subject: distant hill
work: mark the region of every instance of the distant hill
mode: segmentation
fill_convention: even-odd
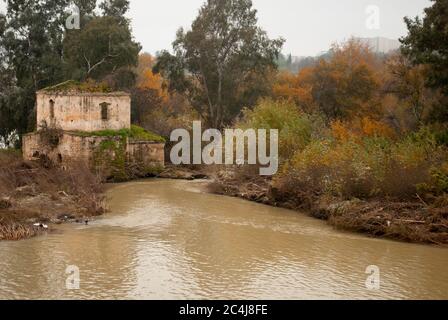
[[[294,56],[290,54],[288,55],[281,54],[277,62],[280,70],[289,71],[293,73],[297,73],[303,69],[307,67],[312,66],[320,59],[326,59],[331,57],[331,51],[327,51],[320,54],[316,56]],[[377,37],[375,38],[354,38],[357,40],[369,46],[374,53],[380,57],[386,56],[390,53],[399,49],[401,44],[398,40],[390,39],[382,37]]]
[[[375,38],[355,38],[358,40],[367,45],[376,53],[382,53],[386,54],[399,49],[401,45],[401,44],[398,40],[385,38],[383,37],[377,37]]]
[[[324,59],[328,58],[331,54],[329,52],[325,52],[317,56],[298,56],[286,55],[280,54],[279,58],[277,62],[280,70],[285,71],[289,71],[293,73],[298,73],[303,69],[315,65],[318,60],[323,58]]]

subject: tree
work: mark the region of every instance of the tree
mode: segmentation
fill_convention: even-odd
[[[101,80],[105,76],[115,72],[121,68],[135,66],[137,65],[138,54],[141,48],[139,44],[133,41],[132,35],[129,26],[121,23],[122,21],[115,17],[106,16],[92,18],[81,30],[67,30],[64,42],[64,56],[73,76],[83,80],[90,78],[97,80]]]
[[[139,55],[137,67],[135,69],[137,79],[136,82],[136,86],[132,91],[132,121],[142,126],[145,117],[156,109],[162,107],[162,104],[167,97],[165,90],[163,88],[163,80],[161,76],[153,73],[152,69],[155,64],[155,58],[148,53],[144,53]]]
[[[143,89],[148,89],[155,90],[158,95],[162,98],[166,98],[167,94],[165,88],[165,84],[163,79],[161,75],[153,73],[153,68],[156,63],[156,61],[154,57],[147,53],[142,53],[144,54],[139,55],[139,62],[135,72],[137,73],[137,82],[136,87]]]
[[[33,128],[32,113],[35,100],[35,92],[44,87],[54,84],[63,80],[62,63],[62,47],[63,27],[67,14],[65,10],[68,6],[68,0],[38,0],[33,1],[17,0],[7,2],[7,15],[0,18],[0,45],[3,82],[7,82],[2,90],[2,100],[0,108],[0,117],[6,125],[7,130],[15,129],[21,134]]]
[[[139,62],[135,72],[137,76],[137,81],[135,87],[131,90],[132,98],[132,121],[144,127],[149,130],[168,137],[173,130],[179,128],[189,128],[197,116],[192,109],[184,97],[176,93],[168,94],[166,82],[159,74],[153,73],[152,69],[156,63],[156,59],[148,53],[144,53],[139,56]]]
[[[218,128],[229,122],[240,113],[242,107],[253,105],[259,97],[265,95],[269,90],[269,76],[271,71],[277,68],[276,61],[283,43],[283,39],[270,40],[265,32],[258,27],[256,13],[250,0],[208,0],[200,10],[199,15],[193,23],[190,31],[179,30],[173,44],[174,56],[165,51],[159,55],[157,65],[153,68],[156,73],[161,72],[169,81],[169,90],[181,92],[187,97],[191,104],[209,125]]]
[[[74,0],[73,2],[79,7],[81,16],[81,30],[71,30],[65,34],[65,23],[70,13],[71,0],[16,0],[7,2],[7,15],[0,15],[0,135],[9,136],[10,132],[15,131],[19,134],[35,129],[34,112],[36,91],[72,78],[78,80],[86,77],[88,61],[91,65],[90,76],[95,77],[111,77],[111,73],[115,76],[113,83],[120,88],[135,82],[135,76],[129,66],[135,65],[139,48],[131,39],[128,21],[119,15],[125,13],[128,7],[127,1],[114,1],[104,10],[107,17],[95,17],[96,0]],[[98,33],[99,43],[93,35],[94,31]]]
[[[102,9],[103,15],[106,16],[110,16],[120,18],[124,18],[124,16],[127,12],[129,9],[129,0],[107,0],[100,4],[100,9]]]
[[[375,111],[372,106],[374,95],[378,88],[375,76],[375,58],[368,47],[353,39],[342,45],[334,45],[331,51],[331,57],[329,60],[321,59],[317,65],[313,68],[312,91],[313,98],[321,111],[330,119],[345,118],[360,115],[366,112],[371,113]]]
[[[10,145],[10,141],[11,133],[13,133],[17,127],[17,117],[19,114],[17,109],[18,103],[19,91],[16,85],[16,81],[14,74],[7,57],[6,52],[4,47],[0,46],[0,144],[8,146]],[[0,37],[3,36],[7,22],[4,15],[0,14]]]
[[[402,52],[410,59],[413,64],[425,64],[429,66],[428,84],[432,87],[439,88],[443,90],[445,94],[448,93],[448,1],[444,0],[431,0],[434,4],[430,7],[425,9],[425,16],[423,20],[418,17],[411,19],[406,16],[405,20],[409,32],[407,36],[401,39],[402,45]]]
[[[160,108],[163,101],[156,90],[142,87],[136,87],[131,90],[132,97],[131,102],[132,100],[131,108],[132,122],[142,126],[146,116],[156,109]],[[153,128],[150,129],[154,130]]]
[[[428,67],[425,65],[412,65],[406,57],[400,54],[394,54],[387,60],[385,74],[383,81],[383,94],[387,95],[392,94],[398,99],[399,106],[403,108],[413,121],[407,125],[415,128],[426,121],[432,110],[438,97],[437,93],[425,85],[426,80],[428,76]]]
[[[312,93],[313,86],[312,82],[314,69],[309,67],[301,70],[297,75],[289,72],[282,72],[277,76],[277,80],[273,86],[273,96],[276,98],[285,99],[293,102],[304,111],[309,112],[313,112],[316,108]]]
[[[288,71],[296,74],[297,70],[295,70],[296,65],[294,63],[293,65],[292,56],[290,53],[288,56],[284,56],[286,55],[280,53],[278,59],[277,58],[277,63],[279,70],[284,71]]]

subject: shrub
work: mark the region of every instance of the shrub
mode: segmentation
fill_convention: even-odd
[[[287,175],[289,180],[293,179],[297,185],[308,188],[312,193],[326,193],[346,198],[396,197],[401,198],[415,198],[420,187],[445,193],[446,173],[440,172],[441,164],[447,156],[446,150],[436,144],[434,136],[425,128],[418,132],[411,135],[398,142],[382,137],[365,137],[357,140],[351,139],[341,140],[332,138],[313,141],[302,151],[298,151],[283,169],[280,176],[277,180],[282,186],[281,182]],[[292,186],[289,181],[288,186]]]
[[[344,122],[340,120],[333,121],[331,124],[332,134],[335,139],[343,141],[352,140],[358,140],[365,138],[387,138],[391,139],[395,138],[395,134],[394,130],[385,123],[368,117],[364,117],[360,119],[357,118],[353,120]]]
[[[437,196],[442,196],[448,193],[448,162],[446,162],[439,167],[435,167],[431,169],[430,174],[430,179],[428,183],[421,184],[417,186],[419,192],[425,194],[429,194]]]
[[[279,151],[281,159],[289,159],[297,150],[301,150],[307,146],[311,141],[313,129],[313,124],[310,116],[303,113],[300,110],[294,103],[286,101],[274,101],[269,99],[262,100],[253,110],[245,109],[243,112],[243,117],[236,126],[243,128],[264,129],[279,129]]]

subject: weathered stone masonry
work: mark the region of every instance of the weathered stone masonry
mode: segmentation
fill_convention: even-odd
[[[40,91],[37,94],[37,125],[41,127],[44,123],[51,127],[59,128],[65,131],[78,131],[89,132],[105,130],[118,130],[126,128],[130,128],[131,124],[130,110],[131,106],[131,100],[129,94],[119,92],[111,93],[84,93],[72,92],[64,93]]]
[[[59,129],[59,134],[56,145],[47,144],[40,131],[23,135],[22,144],[23,155],[25,160],[35,160],[44,156],[54,162],[65,166],[74,161],[83,161],[94,167],[97,163],[98,154],[102,152],[104,156],[111,159],[119,156],[116,149],[104,151],[104,146],[110,144],[117,145],[128,163],[136,163],[143,167],[164,167],[164,143],[147,141],[137,141],[119,136],[95,136],[94,131],[130,129],[131,125],[130,107],[131,102],[129,94],[123,93],[80,93],[46,92],[42,91],[37,93],[37,122],[38,128],[42,126]]]

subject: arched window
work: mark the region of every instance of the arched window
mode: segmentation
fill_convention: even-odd
[[[108,106],[111,104],[104,102],[100,104],[101,108],[101,116],[102,120],[108,120],[109,118]]]
[[[50,100],[49,102],[50,108],[50,118],[53,119],[55,118],[55,112],[54,107],[55,103],[54,100]]]

